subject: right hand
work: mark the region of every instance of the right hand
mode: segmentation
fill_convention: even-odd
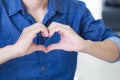
[[[19,57],[30,54],[31,53],[37,51],[44,51],[45,53],[46,49],[44,45],[36,45],[33,41],[33,40],[36,36],[37,34],[41,32],[41,35],[45,37],[49,36],[48,35],[48,31],[47,28],[43,25],[39,23],[35,23],[37,24],[34,24],[24,29],[21,35],[18,40],[12,47],[15,51],[16,55],[15,53],[16,57]]]

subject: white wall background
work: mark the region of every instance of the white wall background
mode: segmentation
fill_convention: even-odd
[[[86,3],[86,5],[93,15],[95,19],[99,19],[103,17],[101,15],[102,7],[103,0],[93,0],[95,1],[91,0],[80,0],[78,1],[82,1]]]
[[[78,64],[76,73],[76,77],[80,80],[120,80],[120,62],[115,63],[111,63],[105,62],[92,56],[82,53],[79,53],[78,60]],[[95,19],[103,18],[101,17],[102,5],[102,0],[83,0],[87,5],[87,6],[90,10],[94,16]]]

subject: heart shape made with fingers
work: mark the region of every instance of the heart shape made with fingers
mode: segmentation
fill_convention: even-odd
[[[52,39],[49,39],[49,40],[52,40],[52,43],[49,44],[47,47],[46,47],[43,45],[46,48],[46,51],[45,52],[48,52],[56,49],[62,49],[60,48],[61,46],[60,45],[64,45],[64,44],[61,44],[61,41],[64,41],[62,39],[64,39],[62,38],[62,35],[61,35],[62,33],[60,33],[60,31],[59,32],[57,26],[55,27],[55,25],[54,24],[56,24],[54,23],[54,24],[53,23],[48,28],[45,27],[46,28],[46,30],[41,31],[41,34],[43,37],[51,37]],[[61,39],[58,41],[59,38]],[[54,40],[53,38],[55,38]],[[57,33],[59,33],[57,34]],[[58,35],[58,34],[60,34]],[[60,28],[59,28],[60,29]],[[49,42],[49,41],[48,41]],[[50,41],[51,42],[51,41]]]
[[[55,34],[53,33],[57,33],[56,32],[60,34],[60,41],[58,43],[54,43],[47,46],[49,47],[46,47],[46,51],[47,49],[46,53],[47,52],[54,50],[58,49],[57,50],[59,49],[62,50],[71,51],[72,49],[70,45],[71,44],[70,40],[72,39],[69,39],[69,33],[68,33],[71,28],[70,28],[67,26],[59,23],[53,22],[48,28],[44,27],[47,29],[42,32],[41,33],[42,36],[47,37],[51,37]],[[57,37],[59,37],[58,35]]]
[[[83,47],[84,44],[85,46],[85,42],[84,39],[83,39],[77,34],[76,33],[70,26],[61,24],[59,23],[53,22],[48,28],[41,24],[37,23],[32,25],[25,28],[21,34],[18,40],[15,44],[14,46],[15,50],[19,52],[20,54],[21,52],[20,56],[24,55],[29,54],[36,51],[43,51],[47,53],[48,52],[53,50],[57,50],[72,51],[81,51]],[[37,35],[38,33],[42,33],[40,34],[44,37],[53,37],[49,40],[54,39],[54,41],[47,42],[50,43],[46,48],[45,45],[41,45],[41,44],[38,45],[33,42],[33,40]],[[54,33],[57,33],[55,32],[59,33],[60,36],[53,36]],[[59,37],[60,37],[60,41],[57,43],[53,43],[51,42],[55,42],[59,40],[59,39],[56,38]]]
[[[55,32],[59,33],[60,35],[60,41],[58,43],[54,43],[49,45],[48,46],[46,49],[47,51],[45,52],[49,52],[49,51],[58,49],[68,51],[74,51],[78,50],[78,47],[75,46],[78,45],[78,41],[80,41],[80,38],[82,42],[83,40],[83,39],[79,37],[76,33],[77,32],[74,32],[70,26],[64,25],[59,23],[53,22],[47,29],[46,27],[47,31],[48,32],[42,32],[42,34],[41,35],[45,37],[52,37]]]

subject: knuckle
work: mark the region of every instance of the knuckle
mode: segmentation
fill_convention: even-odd
[[[68,28],[70,28],[70,26],[68,25],[64,25]]]
[[[53,21],[50,26],[53,26],[55,23]]]
[[[29,27],[27,27],[22,30],[24,31],[28,31],[29,29]]]
[[[41,24],[40,23],[36,23],[35,26],[41,26]]]
[[[56,24],[56,22],[52,22],[52,24]]]
[[[57,26],[59,24],[56,22],[52,22],[52,26],[53,25]]]

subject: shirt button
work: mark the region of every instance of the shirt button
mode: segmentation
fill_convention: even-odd
[[[45,67],[43,66],[39,68],[43,71],[45,70]]]

